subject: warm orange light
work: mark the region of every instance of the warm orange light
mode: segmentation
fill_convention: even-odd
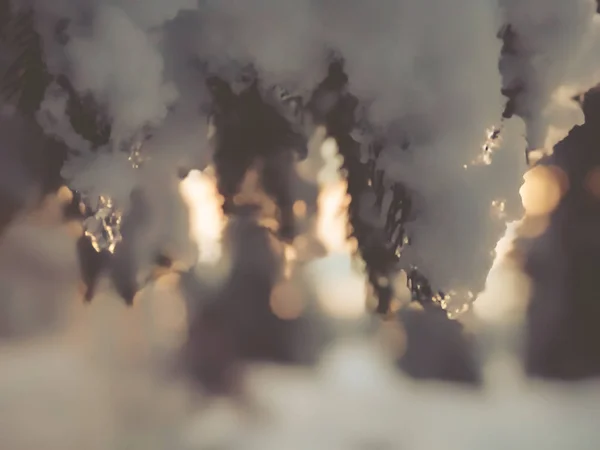
[[[192,239],[196,242],[199,248],[199,261],[204,262],[217,262],[221,256],[221,239],[225,221],[222,211],[222,199],[217,190],[216,179],[209,169],[203,172],[195,170],[190,172],[186,178],[180,184],[180,192],[189,209],[190,215],[190,231]]]
[[[271,294],[270,303],[271,311],[279,318],[283,320],[293,320],[300,317],[305,307],[302,295],[292,283],[288,282],[283,282],[276,286]]]
[[[586,176],[584,183],[585,183],[585,187],[595,198],[600,199],[600,166],[596,166],[591,169]]]
[[[524,175],[524,183],[519,192],[521,196],[524,209],[527,216],[541,216],[549,214],[555,210],[568,188],[568,178],[565,172],[561,169],[555,166],[535,166]]]
[[[299,200],[294,203],[293,207],[293,211],[296,216],[300,218],[304,218],[306,216],[307,208],[306,202],[302,201],[303,200]]]

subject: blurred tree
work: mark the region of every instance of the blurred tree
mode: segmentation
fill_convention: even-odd
[[[592,188],[596,171],[600,164],[600,154],[596,148],[600,137],[598,125],[600,121],[600,93],[591,90],[584,98],[585,124],[574,128],[567,137],[555,147],[554,154],[541,163],[556,165],[567,174],[570,188],[552,215],[550,225],[543,235],[533,240],[527,263],[527,271],[534,283],[534,291],[528,308],[527,325],[526,367],[529,373],[537,376],[570,380],[600,376],[600,290],[598,286],[598,275],[600,267],[600,199]]]

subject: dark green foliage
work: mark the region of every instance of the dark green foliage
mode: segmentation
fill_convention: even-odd
[[[90,143],[95,148],[108,144],[111,133],[111,126],[108,119],[91,94],[79,95],[66,76],[62,75],[57,77],[57,82],[60,87],[67,92],[68,98],[66,112],[74,131]]]
[[[354,140],[351,134],[356,125],[356,110],[358,106],[358,99],[347,91],[348,79],[341,60],[337,59],[330,64],[328,74],[314,92],[308,106],[315,121],[326,126],[328,135],[336,140],[340,154],[343,158],[342,171],[347,181],[347,192],[351,198],[348,207],[349,223],[352,237],[356,239],[359,252],[366,266],[367,276],[378,300],[377,313],[388,314],[393,294],[390,277],[399,271],[399,254],[406,241],[405,225],[412,217],[412,205],[410,192],[400,181],[388,186],[383,183],[384,171],[376,167],[383,146],[382,142],[375,141],[371,148],[371,160],[365,163],[362,162],[360,144]],[[414,268],[408,275],[413,298],[425,306],[440,310],[440,305],[434,299],[444,294],[432,289],[426,278]],[[392,194],[392,200],[386,215],[384,227],[378,227],[361,216],[363,194],[370,193],[376,197],[376,208],[381,211],[385,194],[390,190]],[[410,145],[406,141],[402,146],[406,150]]]
[[[50,82],[55,81],[68,94],[67,115],[75,132],[96,147],[106,145],[110,139],[111,127],[108,119],[91,94],[79,94],[65,75],[54,77],[49,73],[45,60],[41,38],[35,27],[35,15],[31,9],[11,13],[9,6],[3,2],[0,6],[0,11],[3,15],[3,20],[0,25],[2,31],[0,34],[9,50],[16,55],[2,75],[0,91],[5,99],[14,102],[21,113],[33,117],[39,109]],[[62,20],[56,24],[56,41],[64,46],[68,41],[68,21]]]
[[[39,108],[46,90],[52,79],[45,63],[41,39],[35,28],[34,13],[31,9],[11,14],[6,14],[2,26],[2,36],[10,51],[14,52],[16,56],[2,76],[0,90],[5,99],[15,101],[18,108],[24,114],[33,116]]]
[[[55,81],[68,94],[67,107],[67,115],[75,132],[91,143],[94,148],[107,144],[110,137],[110,125],[106,117],[90,95],[80,95],[74,88],[66,76],[53,77],[49,72],[45,59],[42,39],[36,28],[35,12],[31,9],[12,10],[10,0],[0,0],[0,43],[4,52],[11,59],[8,65],[0,73],[0,94],[3,99],[16,107],[18,112],[30,121],[30,136],[34,137],[18,150],[18,160],[28,178],[41,189],[41,197],[55,190],[65,183],[61,175],[61,169],[70,152],[65,143],[54,137],[44,136],[44,132],[37,123],[36,115],[40,108],[50,84]],[[22,196],[15,193],[11,186],[0,192],[0,231],[11,221],[15,214],[23,207]],[[62,20],[56,25],[56,38],[58,43],[64,45],[68,40],[68,21]]]
[[[360,145],[350,135],[356,124],[355,113],[358,103],[358,98],[346,92],[348,80],[341,61],[335,59],[330,65],[328,74],[315,91],[309,103],[311,113],[317,122],[326,126],[328,135],[336,140],[340,154],[343,158],[342,170],[347,181],[347,192],[351,198],[348,207],[349,223],[352,237],[356,238],[359,252],[366,265],[367,276],[378,300],[377,312],[384,314],[388,312],[393,293],[388,277],[395,271],[398,260],[395,250],[385,232],[361,217],[361,200],[364,193],[371,191],[383,197],[383,185],[378,193],[376,183],[372,183],[370,169],[372,164],[360,162]],[[323,101],[328,98],[336,101]]]
[[[264,161],[261,171],[261,179],[266,193],[274,200],[278,207],[281,225],[279,232],[281,239],[292,240],[296,232],[293,210],[293,204],[296,198],[290,188],[291,174],[286,173],[287,168],[292,167],[294,151],[299,157],[306,157],[306,140],[294,129],[293,125],[272,106],[264,100],[257,81],[250,83],[249,87],[238,94],[234,93],[230,85],[218,77],[212,76],[205,81],[213,99],[213,117],[216,128],[216,149],[214,155],[214,163],[218,178],[218,190],[224,198],[224,211],[229,214],[233,209],[233,198],[239,190],[247,171],[258,160]]]

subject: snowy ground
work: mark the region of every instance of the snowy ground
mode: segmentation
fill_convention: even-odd
[[[7,340],[0,346],[0,448],[10,450],[138,450],[187,450],[204,449],[259,450],[450,449],[465,450],[521,449],[594,450],[599,446],[600,383],[550,384],[525,380],[509,358],[488,358],[485,388],[476,391],[451,385],[415,382],[405,378],[391,365],[378,341],[353,338],[341,339],[325,353],[318,369],[288,369],[270,366],[249,367],[246,372],[247,401],[240,407],[227,400],[203,401],[165,368],[164,357],[172,354],[182,336],[181,301],[166,282],[142,294],[138,306],[129,309],[102,290],[89,307],[77,301],[66,303],[53,327],[44,327],[29,339]],[[31,299],[29,307],[70,297],[75,290],[52,290],[56,280],[65,283],[74,264],[68,252],[64,256],[64,274],[46,271],[61,265],[46,265],[44,253],[32,258],[37,263],[27,271],[15,270],[31,244],[41,253],[53,251],[52,246],[70,247],[69,232],[45,223],[35,222],[11,231],[12,240],[4,241],[0,257],[5,306],[6,292]],[[29,318],[32,310],[8,310],[4,313]],[[46,239],[46,248],[34,239]],[[25,322],[34,330],[37,321]]]

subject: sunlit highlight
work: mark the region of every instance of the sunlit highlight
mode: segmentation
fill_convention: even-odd
[[[348,239],[348,218],[347,207],[350,200],[347,193],[347,183],[339,176],[338,171],[341,161],[338,157],[337,145],[334,139],[330,138],[323,142],[321,152],[325,164],[318,177],[320,188],[318,199],[318,214],[316,228],[317,236],[329,253],[346,253],[351,251],[352,246]]]
[[[518,259],[514,257],[516,250],[516,240],[520,236],[519,229],[524,220],[519,220],[508,223],[505,232],[496,245],[494,252],[494,260],[486,279],[484,291],[480,293],[474,304],[474,311],[479,318],[487,322],[503,322],[516,319],[523,311],[530,292],[530,283],[529,279],[520,266]]]
[[[284,244],[284,259],[285,263],[284,270],[284,279],[289,280],[292,276],[293,268],[298,256],[296,248],[292,245]]]
[[[567,175],[559,168],[555,166],[534,166],[523,176],[524,182],[519,191],[525,213],[522,219],[507,223],[506,232],[497,243],[494,253],[494,261],[486,279],[485,288],[474,304],[474,310],[478,317],[488,322],[502,322],[518,320],[523,314],[530,294],[531,284],[521,265],[522,263],[516,243],[519,238],[526,237],[530,238],[542,234],[549,222],[549,216],[557,207],[568,188],[569,183]]]
[[[189,209],[190,217],[190,233],[193,240],[197,243],[199,251],[199,263],[215,263],[221,258],[222,252],[221,238],[226,220],[222,211],[222,199],[217,190],[215,176],[209,168],[203,171],[193,170],[188,175],[180,184],[180,192]]]
[[[326,313],[333,317],[345,319],[355,319],[363,315],[366,309],[366,283],[363,275],[358,272],[352,263],[353,253],[356,243],[348,238],[348,214],[347,209],[350,199],[346,191],[347,187],[346,181],[339,175],[339,170],[342,160],[338,153],[337,144],[334,139],[328,138],[321,144],[321,154],[324,164],[317,178],[320,188],[318,199],[318,215],[316,223],[316,233],[317,237],[327,251],[327,257],[319,259],[312,264],[313,272],[313,280],[321,306]]]
[[[506,201],[502,199],[499,199],[492,201],[491,207],[491,211],[492,215],[498,219],[504,219],[506,216]]]
[[[564,194],[568,188],[568,179],[566,174],[559,168],[555,166],[536,166],[527,172],[523,177],[524,183],[519,191],[521,196],[524,209],[528,216],[543,216],[549,214],[555,210]]]
[[[490,165],[492,162],[492,158],[493,154],[497,149],[501,142],[501,129],[496,127],[491,127],[486,130],[486,138],[481,148],[481,153],[475,160],[471,162],[471,165]],[[467,168],[466,164],[464,167]]]
[[[329,253],[342,252],[346,252],[350,250],[350,244],[348,240],[347,223],[347,212],[345,208],[348,203],[348,199],[346,191],[346,183],[340,179],[337,183],[330,185],[324,186],[318,198],[319,215],[317,221],[317,235]]]

